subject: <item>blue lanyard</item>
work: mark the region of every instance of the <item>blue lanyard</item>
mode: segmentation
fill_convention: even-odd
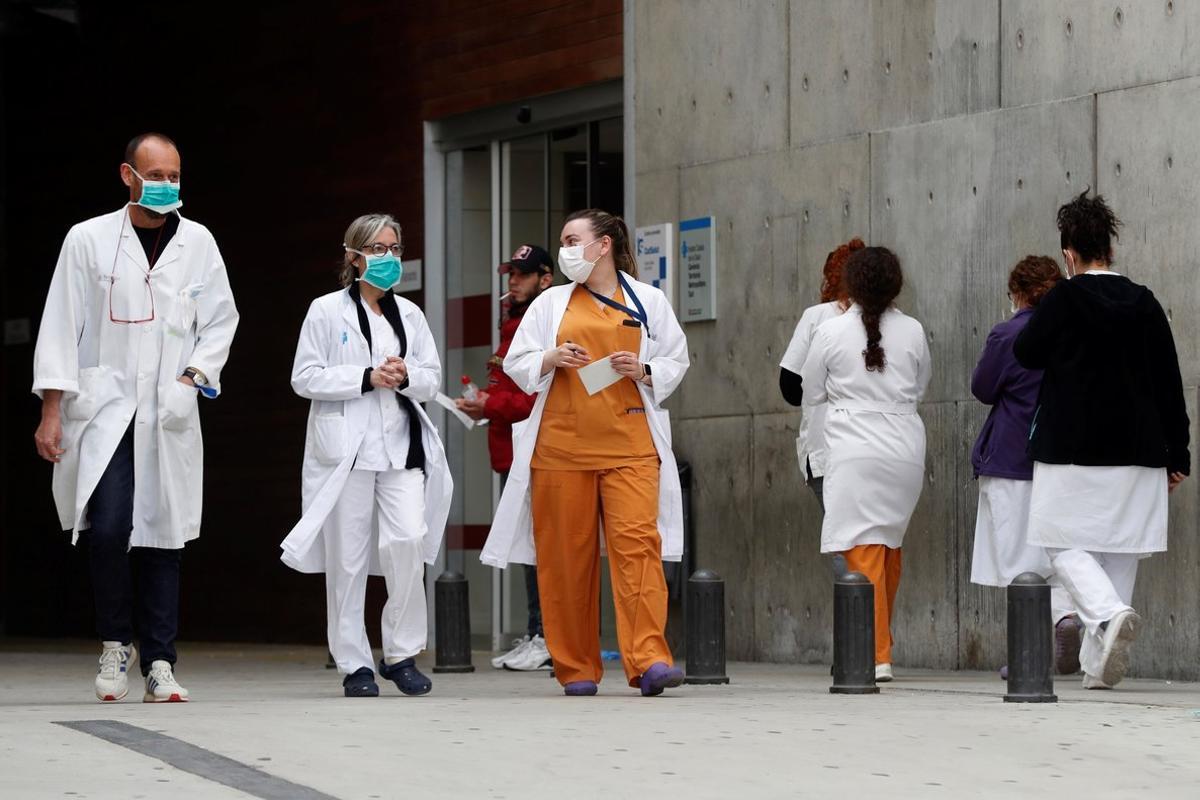
[[[646,328],[647,336],[651,336],[648,324],[648,317],[642,304],[625,278],[623,272],[618,269],[617,274],[621,286],[626,297],[633,300],[636,310],[617,302],[594,291],[589,287],[584,286],[598,301],[614,309],[625,313],[637,321]]]

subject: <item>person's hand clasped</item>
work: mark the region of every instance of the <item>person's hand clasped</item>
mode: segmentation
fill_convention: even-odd
[[[478,391],[474,400],[470,400],[463,398],[457,398],[455,402],[458,409],[474,420],[481,420],[484,416],[484,409],[489,395],[483,391]]]
[[[1168,472],[1168,491],[1172,492],[1183,482],[1187,475],[1181,472]]]
[[[550,366],[557,367],[579,368],[587,365],[592,360],[586,350],[581,346],[571,342],[567,342],[547,353]]]
[[[389,356],[385,362],[371,371],[370,384],[376,388],[393,390],[400,386],[407,378],[407,367],[403,360],[394,356]]]
[[[626,351],[618,351],[610,355],[611,366],[617,373],[634,381],[642,381],[645,376],[644,368],[637,354]]]

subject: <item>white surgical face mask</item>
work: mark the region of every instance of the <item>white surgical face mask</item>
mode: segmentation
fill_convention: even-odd
[[[582,284],[586,282],[594,268],[596,262],[590,262],[585,259],[584,254],[585,248],[599,240],[594,240],[586,244],[561,247],[558,253],[558,264],[564,275],[573,282]]]

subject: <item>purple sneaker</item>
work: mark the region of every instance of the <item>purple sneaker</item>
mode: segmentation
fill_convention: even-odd
[[[1073,615],[1069,615],[1058,622],[1055,628],[1054,644],[1055,654],[1055,669],[1058,674],[1065,675],[1071,675],[1077,673],[1081,668],[1079,657],[1081,645],[1081,625],[1077,617]]]
[[[682,684],[684,679],[684,671],[677,667],[668,666],[665,662],[656,662],[640,677],[639,685],[642,696],[656,696],[661,694],[665,688],[674,688]]]
[[[597,683],[593,681],[584,680],[570,682],[564,685],[564,694],[568,696],[593,696],[597,694],[598,688]]]

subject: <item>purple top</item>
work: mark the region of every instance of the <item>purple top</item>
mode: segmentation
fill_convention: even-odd
[[[1028,440],[1043,374],[1042,370],[1026,370],[1017,362],[1013,349],[1014,341],[1032,316],[1033,309],[1021,309],[1010,319],[996,325],[989,334],[972,378],[971,391],[977,399],[992,407],[975,443],[971,458],[976,478],[982,475],[1031,481],[1033,465],[1027,454]]]

